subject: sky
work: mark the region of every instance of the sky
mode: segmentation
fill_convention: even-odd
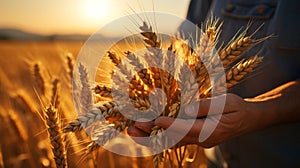
[[[168,13],[184,18],[186,16],[189,0],[42,0],[0,0],[0,7],[1,14],[0,19],[0,28],[14,28],[26,31],[45,35],[56,34],[92,34],[100,28],[108,24],[114,20],[123,16],[134,13],[133,11],[137,12],[146,11],[154,11]]]

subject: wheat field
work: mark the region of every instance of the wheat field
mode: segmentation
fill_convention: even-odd
[[[74,63],[77,55],[84,42],[79,41],[73,42],[64,42],[24,41],[17,42],[11,41],[2,41],[0,44],[0,95],[0,131],[1,135],[0,142],[0,167],[55,167],[55,160],[51,148],[51,144],[55,139],[49,139],[45,122],[44,124],[45,117],[44,113],[46,109],[55,98],[57,109],[57,115],[60,123],[64,126],[70,121],[77,117],[72,97],[72,88],[70,76],[70,69],[68,61]],[[68,167],[153,167],[152,157],[127,157],[118,155],[110,152],[104,149],[100,149],[88,155],[84,152],[89,141],[87,135],[83,133],[65,134],[65,147]],[[117,148],[141,153],[148,152],[146,149],[130,141],[123,139],[117,139],[113,145]],[[197,167],[206,167],[206,160],[202,152],[200,152],[196,163]],[[53,99],[53,90],[57,90]],[[164,164],[164,167],[172,167],[168,164]],[[188,163],[184,167],[192,167]]]
[[[152,151],[148,148],[135,143],[126,135],[126,130],[134,121],[120,113],[120,106],[112,95],[113,86],[117,86],[118,90],[117,97],[124,101],[128,97],[135,108],[144,111],[152,105],[156,107],[165,102],[161,101],[149,101],[150,93],[153,88],[162,88],[167,95],[166,108],[150,111],[149,115],[161,115],[176,118],[181,106],[184,107],[195,98],[206,98],[212,96],[212,87],[216,87],[216,91],[221,94],[238,83],[250,73],[262,62],[263,58],[256,55],[248,59],[241,59],[242,54],[252,46],[270,38],[252,39],[254,33],[246,37],[247,29],[226,45],[214,52],[222,24],[218,19],[211,18],[201,30],[201,38],[193,51],[186,40],[172,38],[166,42],[168,52],[162,52],[163,45],[161,39],[145,21],[140,28],[143,40],[133,45],[146,47],[148,52],[143,55],[149,59],[144,60],[139,56],[135,55],[130,49],[131,44],[126,41],[120,41],[109,49],[99,47],[97,50],[106,52],[105,56],[96,68],[96,81],[91,80],[86,65],[76,61],[76,57],[84,43],[83,41],[2,41],[0,47],[1,60],[0,79],[0,110],[1,128],[0,167],[55,167],[59,168],[72,167],[206,167],[207,160],[201,147],[195,145],[179,146],[175,145],[171,149],[163,150],[163,141],[162,136],[164,129],[158,126],[154,126],[150,135]],[[151,62],[174,68],[175,78],[167,72],[155,67],[144,68],[136,74],[131,74],[134,67],[144,67],[143,62]],[[174,61],[170,53],[174,54],[185,62],[194,75],[196,79],[187,78],[187,72],[179,61]],[[148,156],[146,157],[127,157],[110,152],[100,146],[109,143],[110,149],[125,151],[131,156]],[[91,127],[97,131],[89,137],[83,128],[87,128],[97,121],[106,119],[106,121]],[[179,87],[174,78],[182,82],[184,87]],[[118,131],[123,132],[125,136],[116,137]],[[210,72],[215,77],[212,83],[209,78]],[[130,62],[122,62],[122,57],[129,58]],[[128,93],[129,88],[129,95],[118,94],[124,91]],[[150,156],[151,152],[162,151]],[[181,94],[187,97],[181,101]],[[114,73],[116,78],[110,79]],[[129,87],[125,85],[130,81]],[[75,111],[79,109],[80,115]],[[117,66],[117,71],[112,71]],[[223,68],[226,72],[222,73]]]

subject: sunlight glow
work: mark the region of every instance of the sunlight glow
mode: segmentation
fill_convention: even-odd
[[[112,11],[112,6],[110,3],[110,1],[104,0],[86,0],[85,2],[84,0],[83,10],[84,10],[83,12],[86,18],[87,19],[91,22],[95,22],[104,21],[108,19],[110,11]]]

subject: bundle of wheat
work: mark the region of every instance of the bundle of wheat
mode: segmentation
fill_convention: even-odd
[[[256,55],[247,59],[239,61],[243,54],[254,45],[263,41],[268,37],[254,40],[253,35],[246,36],[246,30],[239,35],[234,37],[229,43],[223,47],[217,48],[222,24],[217,18],[211,18],[200,31],[201,36],[199,42],[192,48],[190,43],[178,37],[171,37],[169,47],[165,48],[162,41],[159,36],[148,23],[144,22],[140,28],[145,47],[147,51],[144,56],[139,56],[129,51],[124,52],[127,58],[123,61],[114,51],[108,51],[107,56],[116,67],[112,86],[116,87],[117,92],[129,92],[129,96],[117,93],[112,95],[112,88],[102,85],[98,85],[93,89],[95,93],[102,97],[108,98],[110,101],[102,104],[93,109],[90,109],[91,98],[87,89],[86,74],[84,66],[80,64],[79,71],[81,74],[83,97],[85,103],[85,111],[80,114],[76,120],[71,122],[64,128],[64,132],[72,132],[79,131],[91,125],[95,122],[105,119],[109,121],[109,125],[103,123],[103,129],[99,129],[98,133],[92,137],[92,143],[88,146],[87,153],[91,152],[115,137],[118,132],[124,131],[127,126],[131,125],[133,121],[119,112],[123,107],[119,100],[130,99],[135,108],[143,111],[148,109],[152,106],[157,106],[163,102],[150,101],[149,94],[156,88],[160,88],[166,94],[166,102],[162,111],[149,111],[154,116],[165,116],[176,118],[182,108],[186,106],[194,98],[198,99],[212,96],[212,88],[219,94],[225,93],[227,88],[231,88],[242,80],[260,64],[263,58]],[[164,129],[158,126],[154,126],[150,135],[152,148],[156,154],[153,159],[154,165],[158,167],[163,158],[168,151],[160,153],[164,148],[163,137]],[[174,75],[160,68],[155,68],[147,65],[147,63],[154,65],[161,65],[166,69],[171,69]],[[193,73],[192,78],[188,73],[184,65],[188,66],[189,70]],[[176,61],[172,55],[180,58],[183,62]],[[182,163],[182,157],[178,162],[180,167]],[[184,153],[175,155],[184,157]],[[182,151],[175,148],[174,152]],[[140,70],[135,74],[135,68]],[[185,100],[182,100],[182,95],[185,95]],[[181,82],[181,87],[177,83]]]

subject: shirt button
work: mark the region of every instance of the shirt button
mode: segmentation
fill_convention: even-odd
[[[226,9],[229,13],[230,12],[234,10],[235,8],[236,7],[232,4],[227,4]]]
[[[263,14],[264,14],[266,10],[266,6],[264,5],[259,5],[257,8],[257,13],[262,15]]]

